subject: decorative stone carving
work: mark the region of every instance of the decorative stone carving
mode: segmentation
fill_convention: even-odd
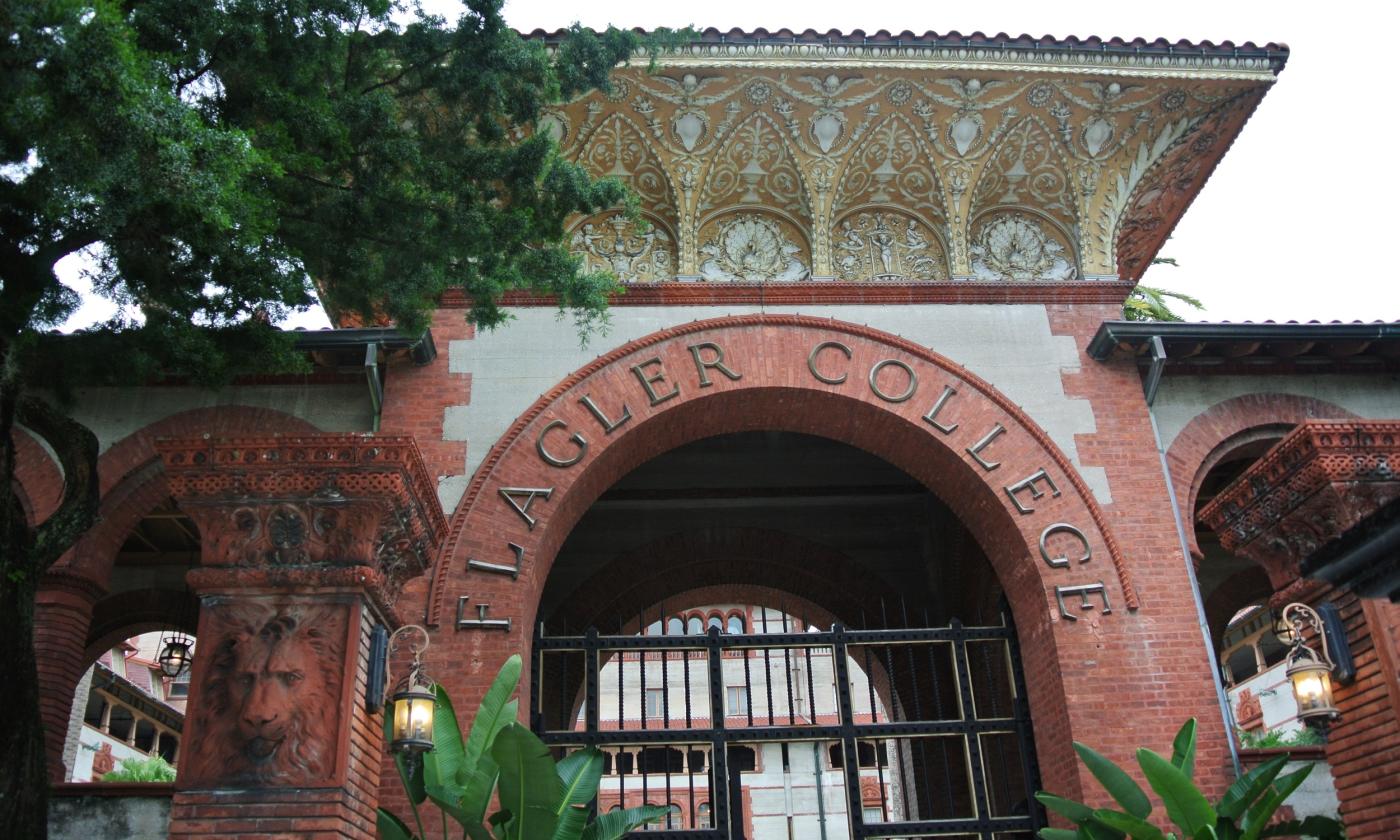
[[[1264,566],[1276,589],[1287,585],[1297,577],[1302,562],[1320,548],[1400,496],[1400,423],[1389,421],[1340,421],[1306,420],[1215,497],[1197,517],[1215,532],[1225,550],[1249,557]]]
[[[887,119],[870,131],[852,155],[842,173],[836,199],[837,214],[864,204],[890,203],[941,223],[946,217],[939,178],[931,164],[932,154],[915,129],[904,117],[896,115]]]
[[[892,210],[865,210],[846,217],[836,227],[832,234],[834,266],[838,279],[849,281],[871,279],[884,280],[943,281],[948,279],[946,257],[940,244],[930,228],[914,217]]]
[[[753,283],[769,281],[792,281],[808,279],[811,271],[804,259],[803,249],[776,219],[757,213],[741,213],[721,220],[700,246],[701,257],[700,274],[703,279],[711,281],[736,281]]]
[[[1239,694],[1235,710],[1236,723],[1244,730],[1250,731],[1263,728],[1263,717],[1261,701],[1249,688],[1243,688]]]
[[[669,234],[656,222],[648,219],[649,225],[643,227],[619,212],[600,217],[595,217],[579,226],[571,238],[571,250],[584,258],[589,269],[609,271],[625,282],[647,282],[673,280],[676,273],[676,246]]]
[[[366,566],[378,569],[384,578],[384,599],[391,604],[405,580],[425,570],[446,531],[446,522],[412,437],[345,435],[295,437],[165,440],[157,443],[174,497],[180,506],[200,526],[203,565],[281,568],[315,566]]]
[[[1058,237],[1076,276],[1136,278],[1272,80],[1274,67],[1268,60],[1212,56],[1143,57],[1080,55],[1106,71],[1102,77],[1059,52],[1038,57],[1021,50],[998,63],[991,47],[964,54],[906,44],[903,48],[794,44],[700,45],[662,59],[661,73],[619,69],[612,95],[590,92],[549,111],[536,128],[562,138],[564,153],[599,175],[625,176],[677,246],[675,275],[699,275],[706,220],[731,207],[769,208],[794,222],[814,273],[836,274],[835,223],[857,207],[888,204],[927,221],[943,235],[951,275],[972,275],[970,247],[978,219],[1007,208],[1042,217],[1074,235]],[[817,59],[832,49],[843,55],[837,73]],[[1136,66],[1130,79],[1113,68]],[[851,59],[859,53],[870,56],[874,64]]]
[[[986,164],[973,191],[971,211],[974,217],[995,206],[1023,206],[1035,208],[1068,227],[1073,227],[1078,216],[1076,196],[1066,163],[1060,156],[1058,147],[1051,133],[1039,119],[1032,116],[1017,123],[998,144]]]
[[[973,276],[979,280],[996,280],[1065,282],[1076,279],[1077,270],[1072,261],[1074,254],[1046,230],[1047,225],[1029,216],[1012,212],[997,213],[982,221],[975,231],[971,246]]]
[[[605,119],[589,137],[582,159],[593,172],[620,179],[632,188],[640,198],[643,208],[667,218],[674,217],[678,210],[668,175],[639,128],[623,115],[615,114]]]
[[[757,114],[735,129],[726,140],[706,172],[698,209],[705,210],[737,204],[761,204],[783,210],[805,221],[810,219],[811,215],[799,170],[779,131],[767,117]]]
[[[348,607],[341,605],[320,605],[290,598],[223,603],[206,601],[200,627],[201,666],[196,690],[199,702],[192,707],[193,748],[182,751],[181,780],[186,787],[236,787],[251,786],[308,787],[334,782],[346,656]]]

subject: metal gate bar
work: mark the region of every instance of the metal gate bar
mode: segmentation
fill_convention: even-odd
[[[671,747],[681,745],[693,822],[695,818],[695,764],[698,744],[709,748],[705,771],[712,828],[665,829],[660,836],[682,840],[739,840],[746,830],[738,771],[731,774],[729,749],[736,746],[802,742],[841,744],[846,806],[851,838],[919,837],[952,833],[975,834],[986,840],[1005,832],[1032,834],[1046,822],[1033,796],[1039,781],[1016,634],[1011,626],[965,627],[955,619],[948,627],[850,630],[839,624],[826,632],[789,632],[785,615],[783,632],[727,634],[712,626],[705,635],[602,635],[591,627],[583,636],[549,636],[539,627],[532,657],[531,724],[549,746],[616,748],[619,800],[626,799],[622,758],[628,759],[629,773],[640,769],[645,788],[650,756],[663,755],[667,805],[672,799]],[[968,769],[972,818],[910,819],[915,810],[934,807],[935,788],[929,781],[928,741],[939,736],[960,736]],[[983,745],[983,735],[1014,735],[1019,748],[1024,813],[994,815]],[[992,717],[979,707],[968,643],[1004,641],[1010,702],[1005,716],[995,701],[996,682],[990,682]],[[643,687],[652,653],[661,656],[661,728],[647,725],[647,692],[643,688],[638,698],[639,728],[627,729],[624,717],[623,664],[639,659]],[[547,726],[544,703],[545,656],[583,655],[583,707],[580,715],[567,705],[567,666],[559,670],[558,729]],[[832,658],[836,721],[819,723],[811,654],[826,648]],[[862,807],[860,746],[873,745],[880,792],[881,821],[867,824]],[[600,672],[604,656],[616,657],[618,664],[617,729],[602,728]],[[690,658],[704,656],[707,666],[710,721],[701,727],[692,713]],[[852,699],[852,647],[863,648],[871,709],[868,722],[859,718]],[[886,718],[914,713],[914,719],[878,721],[870,650],[881,648],[890,701]],[[744,658],[743,712],[727,709],[724,663],[726,653]],[[799,714],[794,704],[791,649],[801,648],[807,665],[808,711]],[[775,710],[771,654],[781,648],[787,691],[785,725]],[[670,717],[671,663],[679,661],[684,676],[685,722]],[[750,657],[763,656],[765,714],[755,722]],[[914,646],[927,645],[932,696],[923,697]],[[956,811],[947,741],[938,740],[949,812]],[[955,686],[941,686],[936,645],[949,644]],[[955,691],[957,718],[944,719],[944,690]],[[898,776],[903,815],[887,799]],[[923,785],[906,780],[906,759],[911,769],[922,770]],[[635,766],[622,748],[641,745]],[[999,790],[1004,808],[1011,789],[1004,777]],[[998,767],[1006,771],[1005,749],[997,742]],[[742,719],[738,726],[726,726],[725,715],[738,713]],[[666,746],[663,753],[648,752],[644,745]],[[988,667],[985,679],[995,680],[995,668]],[[925,708],[938,719],[923,720]],[[814,765],[820,785],[821,763]],[[893,655],[902,646],[906,656]]]

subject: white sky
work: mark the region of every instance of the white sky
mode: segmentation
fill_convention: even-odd
[[[1392,45],[1400,19],[1387,3],[1334,2],[1321,7],[1315,3],[1176,0],[1096,2],[1015,1],[968,3],[867,0],[838,4],[791,0],[709,0],[695,5],[637,0],[585,4],[558,0],[507,0],[506,21],[521,31],[562,28],[576,21],[587,26],[741,28],[939,32],[955,31],[1085,37],[1089,35],[1288,44],[1292,51],[1288,65],[1164,247],[1162,255],[1176,258],[1181,265],[1150,268],[1144,282],[1200,297],[1207,310],[1187,316],[1199,320],[1400,320],[1400,251],[1385,250],[1400,243],[1390,203],[1399,179],[1395,154],[1397,119],[1390,86],[1400,54]],[[460,6],[449,0],[425,0],[425,6],[451,18]]]

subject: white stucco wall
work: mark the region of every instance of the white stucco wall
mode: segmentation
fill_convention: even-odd
[[[449,513],[455,508],[471,476],[497,440],[534,401],[575,370],[611,348],[661,330],[694,320],[761,313],[795,313],[868,325],[925,346],[980,375],[1022,407],[1070,458],[1101,502],[1112,501],[1105,470],[1081,465],[1074,436],[1096,432],[1090,403],[1065,395],[1060,373],[1080,368],[1074,337],[1052,335],[1045,307],[1037,304],[933,305],[897,306],[774,306],[613,307],[611,333],[582,348],[571,324],[549,308],[512,309],[515,320],[501,330],[478,333],[474,339],[449,342],[450,372],[472,374],[470,403],[448,407],[444,416],[444,439],[468,442],[462,474],[440,478],[439,499]]]
[[[72,417],[96,433],[102,451],[151,423],[183,411],[220,406],[245,406],[272,409],[304,419],[326,432],[371,431],[372,419],[368,385],[321,385],[289,385],[232,386],[216,391],[198,388],[174,387],[146,388],[85,388],[76,390]]]
[[[1363,418],[1376,419],[1400,419],[1400,377],[1384,374],[1276,375],[1251,376],[1166,376],[1161,381],[1154,406],[1154,411],[1165,448],[1169,448],[1186,425],[1210,407],[1229,399],[1250,394],[1286,394],[1309,397],[1335,404]]]

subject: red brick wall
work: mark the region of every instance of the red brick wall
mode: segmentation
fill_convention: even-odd
[[[1201,772],[1208,787],[1219,789],[1227,782],[1228,752],[1207,658],[1135,367],[1103,365],[1084,358],[1081,370],[1064,378],[1071,396],[1090,400],[1100,431],[1077,439],[1083,463],[1106,468],[1116,502],[1098,507],[1072,468],[1061,474],[1048,437],[1019,430],[1006,434],[989,451],[1007,465],[987,480],[977,475],[964,452],[994,421],[1038,429],[1015,408],[980,407],[968,398],[948,414],[963,424],[955,447],[945,446],[920,418],[943,384],[929,374],[915,400],[896,406],[851,388],[837,404],[815,387],[804,363],[813,337],[780,318],[723,335],[727,361],[745,359],[743,384],[711,371],[712,387],[700,391],[685,345],[714,336],[662,338],[646,348],[614,351],[542,399],[487,456],[452,527],[460,541],[439,565],[428,613],[439,623],[429,663],[465,710],[471,709],[506,654],[527,651],[531,623],[553,554],[591,502],[629,469],[685,441],[729,431],[775,429],[813,433],[855,444],[896,464],[938,491],[978,538],[1011,597],[1020,629],[1035,717],[1039,755],[1046,785],[1069,795],[1099,795],[1068,747],[1072,738],[1084,739],[1130,766],[1136,746],[1168,749],[1173,734],[1188,714],[1201,718]],[[1076,623],[1045,620],[1054,610],[1052,586],[1033,547],[1039,531],[1007,513],[999,488],[1023,477],[1043,462],[1065,492],[1054,512],[1093,534],[1092,578],[1107,583],[1115,611],[1106,617],[1092,612]],[[588,466],[568,476],[542,462],[534,451],[538,429],[558,415],[589,438]],[[491,604],[491,615],[515,619],[513,633],[451,630],[456,600],[462,593]],[[628,366],[660,353],[670,383],[680,383],[684,395],[653,408]],[[1113,306],[1056,308],[1051,313],[1053,329],[1083,347]],[[534,504],[538,525],[531,531],[496,493],[499,486],[556,487],[554,497]],[[883,347],[842,335],[857,353],[849,368],[857,385],[876,358],[927,353],[896,340]],[[510,563],[506,539],[528,547],[521,580],[465,570],[467,557]],[[576,403],[586,392],[615,417],[625,400],[634,420],[610,436]],[[1142,592],[1142,609],[1130,610],[1109,547],[1116,539],[1123,580]],[[964,382],[971,376],[952,364],[948,373]],[[551,439],[565,450],[568,432]],[[1095,516],[1108,528],[1094,529]]]
[[[1400,793],[1396,793],[1400,777],[1400,685],[1396,684],[1397,633],[1400,626],[1400,606],[1376,600],[1363,602],[1349,593],[1334,593],[1329,596],[1340,607],[1358,674],[1353,685],[1335,687],[1335,698],[1342,717],[1332,725],[1326,750],[1341,803],[1342,816],[1350,840],[1378,840],[1400,836]]]
[[[1198,719],[1197,777],[1210,795],[1219,794],[1233,777],[1226,729],[1213,687],[1213,676],[1171,507],[1137,368],[1132,362],[1102,363],[1089,359],[1084,349],[1102,321],[1122,316],[1119,306],[1047,306],[1053,333],[1073,336],[1080,353],[1080,369],[1062,374],[1066,395],[1090,401],[1096,425],[1095,434],[1075,436],[1081,463],[1106,469],[1113,501],[1103,507],[1128,556],[1144,602],[1131,626],[1106,634],[1096,671],[1105,688],[1095,697],[1070,696],[1070,715],[1079,737],[1136,772],[1135,749],[1143,745],[1160,752],[1169,751],[1172,738],[1187,716]],[[1106,798],[1095,783],[1091,788],[1100,799]],[[1040,716],[1035,717],[1039,739]]]
[[[438,356],[434,362],[420,367],[407,360],[397,361],[385,376],[385,395],[380,427],[383,433],[414,435],[430,476],[434,479],[449,475],[460,475],[465,467],[467,442],[443,440],[444,413],[447,407],[470,403],[470,374],[456,374],[449,371],[449,349],[451,341],[472,338],[475,330],[465,322],[463,310],[441,309],[435,313],[431,327]]]

